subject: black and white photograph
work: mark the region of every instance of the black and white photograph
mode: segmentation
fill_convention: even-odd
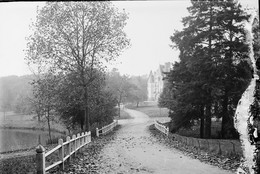
[[[137,0],[135,1],[10,1],[0,2],[0,174],[260,174],[260,45],[259,0]]]

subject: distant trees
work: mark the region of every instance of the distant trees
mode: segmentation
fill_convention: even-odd
[[[131,76],[130,81],[133,85],[135,85],[130,92],[129,98],[128,100],[133,102],[137,104],[135,105],[138,107],[140,102],[142,102],[146,100],[147,100],[147,82],[148,78],[145,76]]]
[[[0,108],[2,112],[11,111],[13,111],[17,113],[26,114],[30,114],[31,110],[30,104],[28,99],[31,95],[31,88],[30,83],[32,79],[32,76],[26,75],[24,76],[19,76],[21,77],[15,76],[8,76],[0,78]]]
[[[8,84],[2,82],[1,85],[0,90],[1,88],[0,92],[1,91],[0,97],[1,101],[0,99],[1,103],[1,110],[4,114],[4,120],[5,118],[6,112],[11,110],[12,107],[13,95],[10,89],[9,87],[8,89]]]
[[[51,121],[54,121],[57,101],[58,92],[57,88],[57,84],[59,84],[59,78],[51,73],[51,72],[44,74],[39,78],[33,81],[33,97],[34,97],[32,101],[31,101],[34,107],[35,105],[35,110],[38,116],[38,118],[43,117],[44,117],[47,122],[50,141],[51,139]]]
[[[129,82],[129,77],[125,75],[120,75],[120,74],[116,68],[115,68],[110,72],[108,73],[107,78],[107,89],[112,92],[113,97],[115,98],[117,103],[118,109],[118,114],[120,118],[120,104],[125,101],[126,96],[129,94],[130,90],[131,87],[132,89],[132,85]]]
[[[169,83],[170,79],[166,78],[165,77],[163,90],[159,97],[158,101],[158,105],[159,107],[163,107],[167,108],[171,110],[173,110],[172,106],[174,106],[176,101],[175,98],[176,100],[176,89],[173,85]],[[167,75],[166,76],[167,78]]]
[[[119,117],[120,115],[120,104],[128,102],[132,103],[136,103],[137,107],[138,107],[139,102],[146,100],[147,96],[147,91],[146,93],[147,87],[147,79],[143,77],[139,76],[132,76],[130,77],[126,75],[121,75],[115,67],[111,72],[108,73],[107,80],[107,86],[108,90],[112,92],[113,95],[117,102]]]
[[[176,130],[181,127],[193,125],[195,120],[200,120],[200,137],[211,138],[211,118],[214,117],[222,118],[222,126],[221,135],[223,138],[236,137],[236,132],[233,126],[233,116],[238,101],[241,95],[246,88],[251,78],[251,68],[248,62],[248,45],[245,41],[246,37],[243,24],[243,21],[248,20],[249,16],[241,9],[241,5],[233,1],[211,1],[207,2],[197,1],[191,1],[192,6],[188,8],[190,16],[183,18],[184,29],[181,31],[176,31],[170,39],[173,43],[173,47],[180,50],[180,62],[175,62],[173,69],[166,77],[169,83],[163,94],[165,95],[169,94],[169,102],[161,99],[160,103],[168,107],[171,111],[170,117],[175,125]]]
[[[38,13],[36,22],[34,24],[34,32],[28,40],[27,61],[32,64],[36,64],[44,67],[52,71],[54,75],[62,74],[62,78],[73,75],[77,82],[72,80],[67,83],[77,83],[77,96],[80,96],[77,109],[78,108],[84,112],[84,129],[88,131],[90,127],[91,94],[93,93],[97,81],[102,81],[102,77],[96,74],[104,72],[103,63],[114,60],[129,44],[129,40],[127,39],[123,29],[126,24],[127,16],[125,12],[120,12],[113,6],[111,2],[48,2]]]

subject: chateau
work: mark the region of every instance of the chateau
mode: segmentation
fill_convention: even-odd
[[[147,85],[148,97],[148,101],[158,101],[159,97],[163,90],[164,83],[163,79],[165,76],[166,75],[162,73],[165,72],[170,72],[171,67],[171,63],[169,62],[168,62],[164,64],[166,65],[159,65],[158,69],[155,71],[151,71],[149,75]]]

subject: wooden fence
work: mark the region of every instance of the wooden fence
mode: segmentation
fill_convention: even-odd
[[[96,136],[99,137],[100,135],[104,135],[112,131],[118,124],[118,120],[114,120],[111,124],[105,126],[100,129],[96,128]]]
[[[169,134],[169,128],[166,126],[162,124],[157,121],[155,121],[155,125],[154,123],[156,129],[157,129],[161,132],[167,135]]]
[[[44,174],[49,170],[59,165],[60,169],[64,171],[64,163],[67,159],[69,161],[72,155],[74,155],[75,156],[77,151],[81,148],[87,144],[91,142],[91,132],[83,132],[83,133],[75,135],[73,135],[71,139],[68,135],[65,142],[64,143],[62,139],[59,139],[59,144],[54,148],[46,153],[44,147],[40,145],[36,148],[36,153],[37,151],[36,158],[36,166],[37,174]],[[58,161],[57,161],[50,165],[46,167],[46,158],[52,154],[56,153],[54,152],[58,152]]]
[[[215,154],[219,154],[228,156],[235,155],[241,156],[243,155],[242,146],[239,140],[235,140],[215,139],[203,139],[199,138],[187,137],[176,134],[170,134],[169,136],[173,138],[179,142],[183,145],[187,147],[196,149],[197,153],[201,153],[201,151],[210,152],[208,153]]]
[[[229,156],[233,155],[242,156],[243,154],[240,141],[239,140],[235,140],[215,139],[205,139],[189,137],[183,136],[176,134],[169,133],[169,128],[165,126],[157,121],[156,120],[154,126],[155,124],[156,129],[170,137],[170,138],[175,140],[179,142],[183,147],[190,148],[194,148],[194,149],[197,153],[201,153],[202,151],[211,153],[212,154],[219,154]]]

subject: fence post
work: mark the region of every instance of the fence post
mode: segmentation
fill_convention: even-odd
[[[63,172],[64,168],[64,158],[63,160],[64,156],[64,152],[63,139],[59,139],[59,145],[61,145],[61,148],[59,150],[59,157],[62,162],[60,165],[60,168]]]
[[[84,132],[84,145],[86,145],[88,141],[87,138],[88,132]]]
[[[198,154],[200,149],[201,151],[200,147],[200,144],[199,139],[197,139],[198,143],[198,147],[199,145],[197,153],[198,151]]]
[[[91,140],[90,133],[91,135],[90,131],[88,132],[87,133],[87,143],[91,142]]]
[[[236,154],[235,145],[232,141],[229,142],[232,144],[233,148],[233,153]]]
[[[82,143],[83,147],[86,143],[86,136],[87,132],[83,132],[82,142],[83,141]]]
[[[99,137],[99,131],[97,127],[96,130],[96,136]]]
[[[194,148],[197,148],[195,140],[195,138],[192,138],[192,141]]]
[[[88,135],[89,133],[88,139],[89,137],[89,142],[91,142],[91,131],[89,131],[89,132]]]
[[[80,141],[81,139],[80,143],[80,147],[84,145],[84,141],[85,137],[84,138],[85,134],[86,133],[82,132],[81,135]]]
[[[219,152],[217,153],[222,154],[222,151],[220,141],[217,140],[219,145]]]
[[[67,135],[66,142],[70,142],[68,143],[68,147],[67,152],[69,156],[68,161],[68,163],[71,159],[71,146],[70,137],[68,136]]]
[[[205,139],[208,145],[208,150],[210,153],[210,148],[209,143],[207,139]]]
[[[78,147],[80,148],[79,150],[80,152],[81,148],[79,147],[81,147],[82,143],[82,133],[80,133],[79,135],[80,139],[79,137],[79,143]]]
[[[78,147],[79,147],[81,147],[82,143],[82,133],[80,133],[79,135],[80,139],[79,137],[79,143]],[[78,150],[80,151],[81,149],[81,148]]]
[[[72,142],[73,142],[72,147],[74,154],[74,158],[76,155],[76,142],[75,138],[76,140],[76,135],[73,135],[72,138]]]
[[[77,139],[76,143],[77,141],[76,145],[76,149],[78,149],[80,145],[80,140],[79,136],[80,138],[80,133],[78,133],[77,135]]]
[[[86,132],[86,143],[87,145],[90,141],[89,140],[89,132]]]
[[[43,146],[41,145],[40,145],[36,147],[36,168],[37,174],[45,174],[45,150]]]

